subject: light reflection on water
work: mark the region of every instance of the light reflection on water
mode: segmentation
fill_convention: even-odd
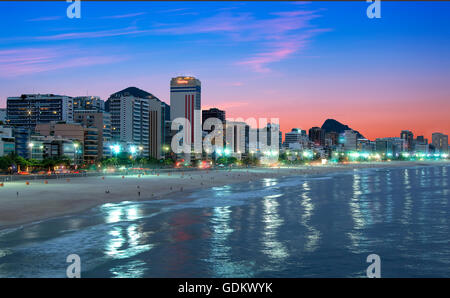
[[[367,265],[365,259],[370,252],[379,254],[382,261],[382,277],[450,277],[449,196],[449,166],[437,166],[401,169],[358,170],[321,176],[306,177],[270,178],[256,182],[216,187],[186,196],[141,202],[126,202],[104,205],[82,214],[50,220],[2,232],[0,236],[0,277],[64,277],[66,266],[65,259],[68,254],[78,253],[82,261],[82,276],[87,277],[303,277],[314,276],[335,277],[364,276]]]
[[[311,217],[314,213],[314,209],[315,207],[310,196],[311,189],[308,181],[304,181],[302,185],[303,191],[301,197],[302,199],[301,204],[303,208],[303,213],[301,216],[301,221],[302,225],[306,228],[307,234],[306,232],[306,237],[307,241],[305,242],[304,249],[306,251],[311,252],[315,250],[317,246],[320,237],[320,233],[310,222]]]
[[[281,193],[276,195],[270,195],[263,198],[263,203],[264,209],[262,217],[262,221],[264,226],[263,230],[262,241],[262,248],[261,252],[269,257],[274,264],[282,263],[284,259],[288,257],[289,255],[286,249],[282,243],[278,241],[279,229],[283,224],[284,220],[279,216],[278,212],[279,204],[277,198],[283,197]],[[272,185],[276,185],[276,181],[271,181]]]

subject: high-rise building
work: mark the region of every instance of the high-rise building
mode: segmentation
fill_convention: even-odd
[[[402,130],[400,136],[400,138],[405,140],[405,150],[408,151],[414,150],[413,149],[414,136],[412,132],[408,130]]]
[[[131,87],[111,95],[107,102],[107,106],[111,115],[111,133],[113,141],[136,146],[143,149],[138,154],[148,157],[161,158],[161,147],[165,139],[163,132],[165,125],[164,117],[167,115],[168,106],[150,93],[144,91],[134,87]]]
[[[149,99],[149,136],[148,134],[149,142],[149,156],[158,159],[162,158],[162,146],[164,141],[165,141],[163,133],[164,129],[164,114],[163,110],[165,105],[162,105],[160,101],[153,99]]]
[[[249,129],[249,125],[244,122],[230,121],[226,121],[225,127],[226,133],[225,131],[226,139],[224,143],[224,148],[229,149],[233,156],[241,159],[242,155],[248,152],[248,142],[247,144],[248,137],[247,133]]]
[[[306,135],[306,131],[299,128],[294,128],[291,130],[292,131],[285,134],[285,140],[283,144],[284,148],[294,148],[298,149],[303,148],[304,142],[305,144]]]
[[[345,130],[344,133],[344,150],[350,151],[351,150],[356,150],[357,148],[357,139],[358,135],[355,131],[351,130]]]
[[[98,133],[97,141],[98,140],[97,147],[98,145],[98,158],[100,159],[104,157],[111,157],[111,151],[110,147],[111,137],[111,117],[109,113],[95,110],[75,110],[74,117],[74,121],[81,124],[87,128],[95,128]]]
[[[282,133],[280,129],[280,125],[278,124],[272,123],[268,123],[266,127],[259,129],[259,142],[266,142],[267,143],[262,145],[265,146],[263,145],[271,146],[276,146],[277,150],[280,150],[282,145]],[[268,135],[267,136],[266,140],[264,141],[264,138],[260,137],[264,134]],[[277,144],[272,143],[272,138],[275,142],[276,139]],[[274,136],[271,136],[273,132]]]
[[[443,153],[447,153],[449,151],[448,144],[448,135],[443,134],[443,133],[436,132],[432,134],[432,145],[434,146],[435,150],[435,152]]]
[[[319,127],[313,127],[309,129],[309,133],[308,133],[310,141],[314,143],[317,146],[324,146],[325,144],[325,131]]]
[[[396,137],[389,137],[387,138],[377,138],[375,142],[376,142],[375,148],[378,153],[384,154],[389,157],[393,156],[395,157],[399,156],[402,151],[404,151],[405,147],[405,139],[400,138]]]
[[[191,128],[190,135],[188,132],[186,136],[192,145],[201,140],[195,140],[197,135],[200,139],[202,135],[201,121],[201,119],[195,119],[195,117],[201,118],[201,82],[197,79],[193,77],[186,77],[180,76],[171,79],[170,86],[170,95],[171,117],[172,121],[177,118],[182,118],[186,119],[190,122]]]
[[[6,123],[7,115],[7,110],[4,108],[0,108],[0,123],[1,121],[4,125]]]
[[[25,94],[18,97],[7,97],[7,117],[9,121],[8,124],[16,126],[26,127],[32,129],[38,124],[43,123],[48,123],[52,121],[62,121],[70,123],[73,122],[73,100],[70,96],[65,96],[49,94]]]
[[[338,145],[339,141],[339,135],[338,133],[334,131],[330,131],[325,133],[325,145],[328,146],[334,146]]]
[[[41,136],[31,135],[30,138],[28,145],[28,155],[26,158],[40,161],[43,160],[44,156],[44,144],[42,138],[41,140]]]
[[[161,141],[162,147],[167,149],[170,148],[172,136],[170,116],[171,114],[170,109],[170,105],[166,104],[165,102],[161,101],[162,112],[161,115],[161,122],[162,132]]]
[[[421,153],[428,154],[429,152],[429,144],[425,143],[416,143],[415,146],[414,151],[417,153]]]
[[[35,129],[37,134],[41,136],[53,136],[71,140],[74,141],[74,145],[77,153],[75,163],[81,163],[83,160],[88,161],[93,161],[98,159],[98,132],[96,128],[86,128],[78,123],[62,123],[50,122],[52,123],[38,124]],[[42,142],[45,140],[39,140]]]
[[[31,135],[32,132],[30,128],[26,127],[14,127],[15,146],[15,150],[16,154],[24,158],[29,158],[29,146]]]
[[[12,127],[0,126],[0,156],[10,155],[14,153],[15,153],[15,139],[13,135],[14,131]]]
[[[222,123],[225,123],[226,117],[226,112],[217,108],[212,108],[208,110],[202,110],[202,127],[207,118],[208,119],[211,118],[216,118],[220,120],[221,120]]]
[[[97,96],[79,96],[73,98],[73,105],[74,111],[81,110],[94,110],[99,112],[105,110],[105,102],[102,100]]]
[[[416,143],[423,144],[428,144],[428,139],[424,138],[424,136],[417,136],[416,141]]]
[[[357,150],[360,151],[367,152],[371,152],[375,151],[375,149],[376,143],[367,139],[363,138],[365,139],[358,138],[357,141]]]
[[[60,137],[62,136],[50,136],[32,135],[30,144],[33,144],[33,155],[38,158],[48,159],[55,158],[60,158],[65,157],[70,159],[74,165],[77,161],[80,162],[80,157],[78,153],[82,151],[77,149],[80,143],[76,140]]]

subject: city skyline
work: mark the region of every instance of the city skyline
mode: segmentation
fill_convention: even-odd
[[[449,3],[442,3],[439,14],[432,10],[434,3],[382,3],[382,18],[370,20],[365,14],[368,3],[226,3],[153,2],[135,3],[82,3],[82,18],[69,20],[65,15],[68,3],[1,3],[0,7],[7,4],[10,12],[4,19],[6,25],[0,32],[0,107],[5,107],[7,97],[28,93],[50,93],[73,96],[89,95],[98,96],[105,100],[113,93],[133,85],[153,94],[169,104],[169,79],[178,75],[193,75],[202,81],[202,109],[216,107],[225,110],[229,118],[278,117],[284,134],[296,126],[305,129],[321,125],[326,119],[333,118],[359,131],[368,138],[399,136],[401,130],[411,129],[415,136],[423,135],[430,140],[433,132],[449,133],[450,129],[447,113],[449,109],[450,47],[448,31],[450,21],[445,17],[450,7]],[[23,6],[36,8],[22,11]],[[180,59],[180,47],[184,50]]]

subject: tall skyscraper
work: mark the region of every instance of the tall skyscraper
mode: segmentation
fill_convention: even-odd
[[[161,158],[161,146],[163,142],[163,137],[162,130],[164,126],[164,110],[166,105],[153,95],[149,93],[134,87],[130,87],[111,95],[107,102],[107,106],[111,115],[111,124],[112,128],[111,133],[113,141],[124,143],[126,146],[133,145],[143,149],[138,153],[148,157]]]
[[[62,121],[70,123],[73,122],[73,100],[71,97],[51,94],[25,94],[18,97],[7,97],[7,117],[10,125],[25,127],[32,129],[39,123],[48,123],[52,121]]]
[[[201,127],[197,127],[201,124],[201,119],[193,120],[196,112],[201,118],[201,82],[197,79],[193,77],[187,77],[179,76],[171,79],[170,86],[170,95],[171,117],[172,121],[177,118],[185,118],[190,122],[191,128],[191,133],[186,135],[190,140],[191,144],[194,144],[197,140],[195,138],[196,135],[201,138]]]
[[[320,146],[324,146],[325,142],[325,131],[319,127],[313,127],[309,129],[309,138],[315,145]]]
[[[412,132],[408,130],[402,130],[400,136],[400,138],[405,140],[405,150],[407,151],[411,151],[413,148],[414,137]]]
[[[443,133],[436,132],[432,134],[432,145],[434,146],[435,150],[435,152],[443,153],[447,153],[449,149],[448,148],[448,135],[443,134]]]
[[[203,130],[205,121],[210,118],[214,118],[218,119],[222,122],[222,126],[223,132],[222,130],[223,141],[224,147],[226,144],[226,140],[227,128],[226,128],[229,123],[226,122],[226,112],[217,108],[210,108],[212,109],[202,111],[202,130],[206,133],[210,133],[214,129],[217,131],[218,128],[212,126],[211,129],[204,129]]]
[[[357,148],[357,134],[355,131],[351,130],[345,130],[344,135],[344,150],[356,150]]]

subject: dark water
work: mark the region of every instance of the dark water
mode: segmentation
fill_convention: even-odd
[[[366,277],[366,257],[373,252],[381,257],[381,277],[450,277],[450,175],[450,166],[426,166],[410,168],[358,170],[321,176],[270,179],[230,186],[218,187],[168,199],[136,203],[107,204],[82,214],[51,220],[0,233],[0,277],[64,277],[66,273],[66,257],[70,254],[77,254],[81,257],[82,277]]]

